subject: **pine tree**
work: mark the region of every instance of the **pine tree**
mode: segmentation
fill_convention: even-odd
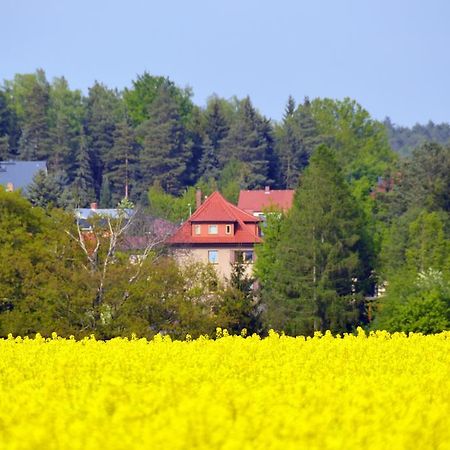
[[[142,124],[141,129],[143,144],[140,156],[140,167],[143,189],[147,189],[153,182],[158,182],[167,193],[179,194],[184,184],[186,168],[186,164],[189,158],[189,152],[185,144],[185,131],[180,119],[177,104],[163,86],[152,105],[150,119]]]
[[[294,205],[288,216],[278,247],[278,270],[275,279],[266,281],[273,284],[274,299],[268,304],[269,325],[284,329],[291,334],[310,334],[315,331],[330,329],[334,331],[350,330],[362,317],[357,295],[361,285],[362,264],[360,253],[362,244],[360,214],[331,150],[321,145],[315,151],[308,167],[305,171],[295,196]]]
[[[51,152],[50,147],[48,115],[50,97],[49,90],[50,88],[43,71],[38,71],[33,75],[30,83],[31,87],[25,94],[23,101],[23,115],[21,119],[22,134],[19,143],[19,151],[21,159],[30,160],[47,160]]]
[[[79,139],[79,147],[76,158],[75,175],[72,185],[72,189],[75,202],[79,207],[85,207],[96,199],[90,154],[88,150],[86,137],[82,129]]]
[[[111,150],[105,156],[105,173],[110,181],[112,200],[114,204],[118,203],[122,198],[129,198],[136,178],[137,148],[133,130],[126,120],[117,123],[114,133],[114,144]]]
[[[219,154],[224,152],[223,145],[224,140],[227,136],[229,131],[229,125],[224,113],[222,110],[222,104],[219,99],[215,98],[209,103],[206,113],[206,117],[205,132],[206,136],[204,144],[204,150],[202,159],[200,162],[200,173],[204,179],[218,179],[222,167],[219,160]]]
[[[114,144],[114,132],[116,124],[120,119],[122,115],[121,106],[119,95],[116,91],[109,89],[103,85],[97,82],[89,90],[87,105],[86,136],[87,134],[91,157],[94,179],[96,193],[99,194],[102,184],[102,180],[106,156],[111,150]]]
[[[35,176],[31,185],[27,187],[26,195],[30,202],[35,206],[46,208],[51,208],[55,207],[62,208],[66,208],[72,204],[72,199],[70,193],[66,188],[67,184],[67,178],[63,172],[59,172],[52,175],[48,174],[44,171],[39,171]]]
[[[311,115],[309,107],[310,104],[308,99],[295,110],[293,110],[294,104],[291,96],[288,101],[282,124],[277,133],[277,145],[276,150],[280,159],[280,184],[284,187],[291,189],[296,188],[299,180],[300,174],[308,164],[309,158],[315,147],[324,141],[319,134],[314,120]]]
[[[49,164],[50,170],[54,172],[64,170],[68,173],[69,181],[74,179],[76,167],[76,157],[79,141],[80,131],[83,126],[83,121],[85,112],[80,90],[71,91],[67,81],[64,77],[53,79],[50,91],[49,126],[50,126],[49,135],[51,143],[51,152],[49,160]]]
[[[113,207],[111,188],[110,186],[111,186],[110,182],[107,176],[103,177],[103,181],[100,194],[100,204],[102,208],[109,208]]]
[[[237,120],[231,126],[228,136],[224,141],[223,148],[219,158],[222,166],[233,157],[243,163],[248,167],[249,175],[246,185],[242,188],[254,189],[273,184],[274,180],[271,176],[271,166],[274,162],[273,141],[271,126],[269,121],[258,114],[248,97],[241,102]]]

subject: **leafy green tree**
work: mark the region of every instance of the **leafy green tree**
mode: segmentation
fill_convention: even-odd
[[[185,140],[185,130],[181,121],[177,106],[166,87],[162,87],[152,106],[150,119],[143,123],[140,129],[142,140],[142,148],[140,154],[140,173],[143,186],[148,186],[157,181],[167,193],[178,194],[182,191],[186,174],[186,165],[190,155]]]
[[[124,90],[124,100],[129,114],[134,125],[137,126],[151,118],[153,101],[159,96],[162,89],[165,90],[177,106],[178,113],[184,125],[189,121],[193,106],[191,99],[192,93],[190,88],[181,89],[166,77],[158,76],[153,76],[145,71],[144,74],[140,75],[132,83],[132,88]]]
[[[360,256],[363,246],[361,224],[361,216],[332,151],[321,145],[316,149],[302,178],[292,208],[282,229],[283,233],[277,247],[278,257],[275,264],[278,270],[262,269],[266,276],[266,282],[272,285],[274,296],[267,304],[268,326],[284,330],[292,334],[310,334],[315,331],[330,329],[337,331],[349,330],[365,318],[359,294],[362,288],[365,274],[364,266]]]

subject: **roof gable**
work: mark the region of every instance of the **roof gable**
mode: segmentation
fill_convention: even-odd
[[[216,191],[207,198],[206,200],[195,212],[176,232],[167,242],[170,244],[252,244],[261,242],[261,238],[258,236],[256,223],[260,222],[260,219],[252,215],[241,210],[223,198],[221,194]],[[225,236],[217,236],[213,235],[207,236],[198,236],[192,235],[192,223],[204,223],[228,222],[235,223],[234,234]]]

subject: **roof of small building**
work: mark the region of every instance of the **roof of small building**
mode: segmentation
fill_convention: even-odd
[[[14,161],[0,161],[0,185],[7,186],[10,182],[12,185],[14,190],[21,189],[25,191],[32,182],[35,175],[41,170],[46,171],[47,169],[46,161]]]
[[[240,209],[226,200],[220,193],[216,191],[208,197],[205,201],[194,213],[175,233],[172,237],[166,241],[170,244],[249,244],[262,242],[260,237],[255,232],[255,226],[260,220],[260,219]],[[218,235],[211,236],[192,235],[192,224],[201,223],[219,223],[221,222],[229,222],[234,223],[234,234],[222,236]]]
[[[241,190],[239,196],[238,207],[248,212],[261,212],[265,209],[273,207],[281,209],[286,211],[292,207],[295,190],[272,190],[267,188],[263,190]]]

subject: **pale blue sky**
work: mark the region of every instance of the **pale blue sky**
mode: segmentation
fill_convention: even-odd
[[[201,106],[212,93],[225,97],[250,95],[255,105],[262,113],[276,120],[280,118],[289,93],[301,101],[306,94],[310,97],[354,98],[379,120],[389,115],[394,123],[407,125],[430,120],[437,122],[450,121],[450,2],[445,0],[334,0],[216,0],[126,0],[0,0],[0,80],[11,79],[15,73],[31,72],[40,67],[46,71],[48,78],[64,75],[72,87],[85,91],[96,80],[120,89],[131,85],[131,81],[146,70],[153,74],[168,76],[180,86],[190,85],[193,89],[195,102]]]

